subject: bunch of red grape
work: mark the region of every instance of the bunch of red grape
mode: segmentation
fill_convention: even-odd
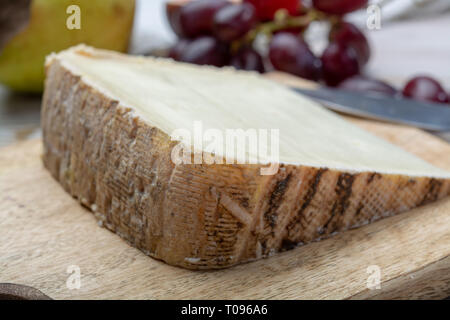
[[[362,76],[361,72],[371,56],[369,43],[363,32],[354,25],[344,20],[346,14],[366,6],[369,0],[310,0],[308,6],[304,0],[184,0],[181,6],[167,5],[167,13],[170,25],[180,39],[170,51],[170,57],[175,60],[202,65],[211,65],[219,67],[230,65],[238,69],[256,71],[262,73],[273,69],[287,72],[306,79],[322,82],[326,85],[354,91],[369,92],[393,96],[400,95],[397,90],[384,82]],[[412,79],[405,87],[402,93],[404,97],[443,103],[449,103],[449,96],[438,82],[425,76]],[[304,33],[313,21],[327,21],[331,25],[328,45],[319,58],[313,53],[304,39]],[[269,39],[268,49],[262,50],[255,45],[256,39],[261,35]]]

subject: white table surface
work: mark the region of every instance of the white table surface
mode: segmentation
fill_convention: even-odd
[[[400,88],[406,79],[416,74],[426,73],[432,75],[441,81],[450,91],[450,12],[440,15],[384,24],[379,31],[366,31],[373,47],[373,56],[367,68],[368,73],[382,79],[389,79],[395,85]],[[18,95],[0,86],[0,147],[12,142],[39,136],[40,97]],[[139,0],[138,4],[135,27],[131,49],[135,52],[144,52],[150,49],[155,49],[168,46],[175,41],[175,37],[168,26],[165,15],[164,4],[165,0]],[[450,133],[444,136],[450,141]]]

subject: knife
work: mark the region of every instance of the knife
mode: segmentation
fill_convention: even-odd
[[[315,89],[308,89],[292,87],[292,90],[312,98],[332,110],[348,114],[372,119],[390,121],[390,122],[406,124],[433,131],[450,131],[450,107],[441,104],[424,102],[403,98],[396,98],[378,95],[366,95],[361,93],[322,87]]]

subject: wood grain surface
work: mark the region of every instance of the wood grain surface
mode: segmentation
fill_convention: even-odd
[[[0,281],[33,286],[54,299],[289,299],[429,298],[440,299],[450,296],[450,198],[439,202],[344,233],[323,241],[314,243],[262,260],[219,271],[197,272],[172,267],[148,257],[128,245],[114,234],[98,226],[92,214],[67,194],[43,167],[40,159],[41,145],[40,140],[31,140],[0,150]],[[442,168],[450,170],[450,145],[438,138],[414,128],[349,118],[354,123]],[[380,289],[368,289],[368,266],[378,266],[381,273]],[[80,267],[81,289],[68,289],[67,284],[70,275],[67,271],[70,266]]]

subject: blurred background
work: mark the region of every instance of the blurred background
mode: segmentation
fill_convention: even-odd
[[[372,30],[368,28],[367,22],[372,11],[368,12],[366,6],[345,16],[345,20],[354,24],[365,34],[369,41],[371,50],[370,59],[364,67],[364,74],[373,78],[385,81],[400,91],[407,80],[419,74],[429,75],[435,79],[449,92],[450,88],[450,0],[375,0],[368,3],[378,5],[381,15],[380,26]],[[60,14],[63,9],[63,20],[55,22],[45,17],[31,25],[17,26],[20,30],[6,40],[6,45],[0,55],[0,81],[11,78],[12,85],[0,85],[0,146],[25,139],[39,137],[39,112],[41,95],[38,88],[22,89],[23,83],[30,84],[31,80],[16,79],[26,66],[20,59],[30,48],[24,47],[24,41],[15,41],[25,33],[40,29],[39,36],[33,36],[33,46],[45,50],[47,43],[58,37],[65,39],[59,46],[71,46],[67,36],[59,36],[54,26],[65,21],[72,14],[76,14],[76,10],[65,12],[69,3],[79,4],[83,11],[83,0],[75,1],[63,0],[64,7],[55,8]],[[88,42],[100,42],[99,46],[122,51],[121,42],[129,43],[129,53],[149,55],[149,54],[166,55],[174,44],[179,43],[179,37],[173,31],[169,24],[166,12],[166,0],[137,0],[134,21],[128,12],[134,8],[126,5],[131,0],[107,0],[91,6],[88,17],[81,17],[82,29],[90,28],[95,31],[88,36]],[[318,56],[327,47],[329,27],[327,23],[318,22],[308,28],[305,38],[313,52]],[[17,8],[8,8],[8,4],[15,1],[0,0],[0,31],[7,31],[5,21],[26,19],[26,10],[19,14]],[[31,0],[31,5],[48,6],[56,1],[44,0]],[[127,31],[132,25],[132,32],[129,40]],[[79,42],[86,42],[81,36],[77,35]],[[7,46],[14,41],[18,42],[11,48]],[[177,4],[187,0],[171,0]],[[312,1],[304,0],[306,7]],[[112,20],[102,19],[110,15]],[[20,87],[13,91],[11,87]],[[448,139],[450,135],[442,135]],[[113,6],[107,7],[108,2]]]

